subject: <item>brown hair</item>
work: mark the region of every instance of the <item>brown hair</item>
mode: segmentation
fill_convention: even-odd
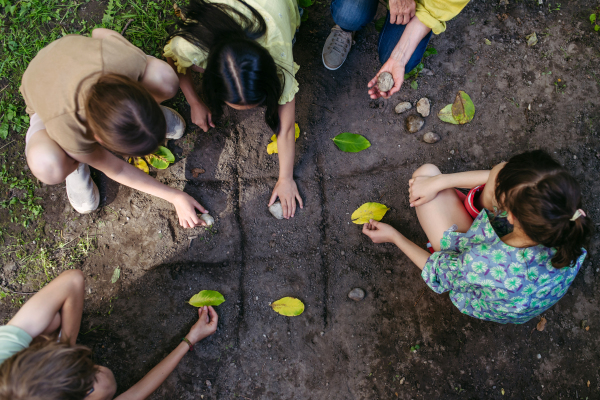
[[[164,115],[159,105],[147,90],[139,83],[125,76],[116,74],[108,74],[100,77],[88,92],[85,104],[85,109],[88,129],[100,139],[102,146],[109,150],[122,155],[143,156],[153,153],[165,139],[167,126]]]
[[[592,224],[588,217],[581,216],[573,221],[571,220],[577,210],[582,207],[580,186],[570,174],[548,154],[540,150],[514,155],[499,172],[496,182],[495,195],[501,209],[512,213],[530,239],[547,247],[556,248],[557,252],[552,259],[552,264],[556,269],[568,266],[582,254],[582,247],[588,243],[592,232]]]
[[[98,368],[91,360],[91,349],[80,345],[71,345],[64,339],[59,342],[49,339],[40,341],[12,356],[0,365],[0,400],[82,400],[93,387]]]

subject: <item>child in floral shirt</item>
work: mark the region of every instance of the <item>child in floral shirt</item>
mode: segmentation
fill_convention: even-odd
[[[426,164],[415,171],[409,185],[411,207],[416,207],[417,215],[434,251],[431,255],[386,224],[374,221],[363,226],[363,232],[376,243],[393,242],[422,270],[422,278],[437,293],[450,292],[450,299],[463,313],[482,319],[502,323],[524,323],[548,309],[565,294],[580,268],[587,253],[583,247],[591,235],[591,222],[581,208],[581,195],[579,186],[572,176],[546,153],[539,150],[518,155],[488,171],[476,171],[444,175],[434,165]],[[466,197],[453,188],[473,188]]]

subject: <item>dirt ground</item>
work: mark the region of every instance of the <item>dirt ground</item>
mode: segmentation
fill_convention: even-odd
[[[290,221],[274,219],[265,207],[278,175],[278,158],[265,152],[271,134],[262,119],[262,111],[228,112],[218,126],[207,134],[189,129],[185,137],[168,145],[178,157],[176,163],[155,177],[196,197],[216,219],[214,228],[181,229],[172,205],[95,175],[103,196],[100,210],[81,217],[68,204],[64,184],[37,190],[43,201],[47,236],[59,226],[66,238],[87,232],[96,237],[95,248],[80,266],[86,276],[87,293],[80,342],[93,348],[95,361],[113,370],[121,392],[137,381],[174,348],[196,319],[196,311],[186,300],[202,289],[219,290],[227,301],[217,308],[220,318],[218,332],[198,345],[151,398],[156,399],[465,399],[600,399],[599,234],[594,235],[586,262],[564,298],[543,315],[549,321],[544,332],[534,331],[538,318],[522,325],[501,325],[461,315],[446,295],[437,295],[425,286],[418,269],[392,245],[374,245],[350,220],[350,214],[364,202],[378,201],[392,208],[383,219],[420,244],[427,241],[407,200],[407,181],[416,167],[430,161],[446,172],[488,168],[524,150],[542,148],[556,156],[582,183],[586,212],[600,226],[600,37],[589,24],[589,12],[599,5],[592,1],[549,2],[513,1],[504,6],[495,1],[472,1],[444,32],[430,41],[439,53],[424,61],[433,74],[419,76],[417,91],[407,85],[390,100],[372,103],[365,87],[380,66],[377,55],[378,34],[373,23],[356,34],[356,43],[344,66],[337,71],[326,71],[321,62],[321,48],[333,23],[327,3],[314,5],[298,34],[294,53],[300,68],[296,118],[302,133],[297,142],[295,176],[306,206]],[[475,120],[464,126],[444,125],[435,114],[452,100],[459,89],[469,93],[476,106]],[[401,101],[417,102],[422,96],[431,99],[432,111],[420,133],[408,134],[402,123],[415,109],[398,116],[392,109]],[[340,152],[330,139],[342,132],[361,133],[373,146],[358,154]],[[269,303],[285,296],[299,297],[306,305],[305,313],[293,319],[272,312]],[[357,286],[368,293],[362,302],[351,301],[346,294]],[[1,281],[9,283],[19,271],[5,263]],[[428,130],[440,134],[441,142],[431,145],[420,139]],[[2,302],[0,314],[4,321],[17,310],[10,302]],[[189,108],[181,95],[173,102],[189,121]],[[524,36],[536,31],[540,42],[529,48]],[[114,285],[110,279],[117,265],[123,272]],[[204,168],[207,172],[194,179],[191,168]],[[585,319],[590,329],[581,328]]]

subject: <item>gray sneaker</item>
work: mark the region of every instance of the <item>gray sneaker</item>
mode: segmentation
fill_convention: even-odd
[[[326,40],[322,53],[322,59],[325,67],[330,70],[337,70],[345,62],[351,47],[353,40],[353,32],[347,32],[343,30],[336,24],[331,30],[330,34]]]
[[[77,169],[66,177],[66,187],[68,198],[73,208],[78,212],[82,214],[87,214],[97,209],[100,201],[99,191],[98,188],[91,178],[89,167],[87,164],[80,163]]]
[[[160,105],[161,108],[165,117],[167,125],[167,130],[166,139],[171,139],[176,140],[181,138],[185,132],[186,124],[183,118],[179,113],[172,109],[168,107]]]

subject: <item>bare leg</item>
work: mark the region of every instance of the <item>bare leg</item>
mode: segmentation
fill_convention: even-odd
[[[47,184],[52,185],[62,183],[68,175],[72,173],[78,166],[79,162],[69,157],[61,147],[53,140],[48,135],[45,129],[35,132],[27,144],[26,155],[27,161],[32,173],[41,181]]]
[[[179,79],[177,75],[170,65],[164,61],[155,58],[147,55],[147,60],[146,69],[140,82],[151,94],[159,104],[162,102],[175,96],[179,88]]]
[[[457,232],[467,232],[473,221],[454,189],[447,189],[438,193],[434,199],[427,203],[416,207],[417,215],[420,223],[435,251],[440,251],[440,241],[443,236],[443,233],[453,225],[457,225]],[[433,164],[425,164],[416,170],[413,174],[413,178],[419,176],[433,176],[441,174],[440,170]]]

